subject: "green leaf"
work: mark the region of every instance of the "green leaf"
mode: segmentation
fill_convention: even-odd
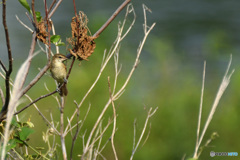
[[[65,46],[65,43],[64,42],[61,42],[57,43],[57,46]]]
[[[25,141],[28,137],[28,136],[34,132],[34,130],[30,128],[26,127],[23,127],[19,133],[20,138],[19,136],[20,140]]]
[[[22,5],[24,7],[28,10],[29,13],[31,13],[31,10],[29,5],[27,1],[28,0],[18,0]]]
[[[15,121],[17,120],[13,118],[11,124],[13,126],[17,128],[21,127],[22,126],[18,123],[20,122]]]
[[[50,39],[51,43],[55,43],[54,44],[58,42],[59,42],[60,38],[60,35],[52,35]]]
[[[19,140],[16,136],[14,140],[16,141],[16,143],[20,144],[24,144],[24,142],[20,140]]]
[[[41,13],[37,11],[35,12],[37,21],[40,22],[42,18]]]

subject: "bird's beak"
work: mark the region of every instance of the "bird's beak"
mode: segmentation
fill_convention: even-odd
[[[65,61],[69,58],[66,57],[64,57],[63,61]]]

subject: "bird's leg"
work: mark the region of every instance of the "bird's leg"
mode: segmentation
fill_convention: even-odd
[[[67,85],[68,82],[69,81],[65,78],[64,77],[64,81]]]
[[[58,84],[58,87],[57,85],[56,91],[60,93],[60,88],[62,85],[63,84]]]

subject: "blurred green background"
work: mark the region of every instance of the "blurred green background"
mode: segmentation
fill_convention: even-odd
[[[143,21],[142,2],[152,10],[152,14],[148,14],[148,24],[157,23],[150,35],[145,45],[140,59],[141,61],[123,95],[116,103],[118,116],[117,121],[117,131],[115,137],[115,144],[119,159],[128,159],[132,153],[134,119],[137,119],[137,136],[139,136],[147,114],[147,110],[151,107],[158,107],[157,113],[150,119],[151,127],[151,132],[147,141],[144,146],[140,146],[134,159],[143,160],[148,159],[157,160],[161,159],[166,160],[181,159],[185,154],[187,159],[193,155],[196,138],[196,132],[201,90],[203,63],[206,59],[206,80],[203,107],[202,124],[205,122],[228,63],[231,53],[233,58],[232,66],[235,70],[229,86],[223,96],[203,141],[204,144],[213,132],[217,132],[220,137],[213,141],[201,154],[200,159],[233,159],[233,157],[209,157],[210,151],[221,152],[240,152],[239,135],[240,131],[239,124],[240,102],[239,98],[240,92],[240,75],[239,71],[240,65],[240,16],[239,12],[240,2],[236,0],[211,0],[198,0],[194,1],[186,0],[179,1],[175,0],[153,0],[149,1],[139,0],[133,0],[132,2],[137,14],[136,22],[132,30],[121,45],[120,56],[120,64],[122,64],[122,71],[119,78],[119,83],[122,84],[134,63],[138,43],[143,39]],[[71,115],[75,108],[73,100],[80,101],[95,79],[100,67],[104,50],[109,49],[116,36],[118,22],[123,20],[125,9],[117,17],[114,21],[100,36],[96,41],[96,50],[89,60],[81,63],[76,62],[68,82],[69,94],[66,101],[65,115]],[[14,62],[12,78],[14,78],[18,69],[27,57],[31,40],[31,34],[16,21],[15,14],[23,21],[31,27],[30,23],[25,14],[26,10],[16,1],[7,1],[7,18]],[[104,106],[109,96],[108,92],[107,77],[113,80],[115,74],[112,61],[103,74],[96,87],[86,100],[81,109],[81,118],[83,118],[90,102],[91,110],[80,134],[86,133],[88,135],[100,112]],[[89,21],[88,26],[92,33],[95,33],[123,1],[97,0],[82,1],[76,1],[77,9],[87,13]],[[63,1],[52,19],[55,25],[56,33],[62,36],[63,41],[71,35],[70,21],[74,14],[72,1]],[[30,145],[35,146],[47,146],[40,138],[47,127],[32,105],[32,107],[18,116],[25,121],[30,117],[36,131],[30,138]],[[39,101],[37,105],[46,116],[50,117],[49,112],[53,113],[54,120],[59,121],[59,112],[56,101],[51,97]],[[33,100],[48,91],[43,87],[45,82],[51,91],[55,89],[55,83],[47,74],[29,92]],[[45,55],[40,53],[34,59],[28,76],[27,83],[37,74],[39,67],[43,67],[46,62]],[[0,58],[7,64],[7,56],[3,27],[0,26]],[[108,159],[113,159],[113,155],[110,142],[103,154]],[[81,152],[82,143],[79,137],[74,151],[75,156]],[[42,1],[36,1],[36,10],[44,13]],[[110,107],[103,121],[104,125],[112,115],[112,110]],[[67,136],[67,148],[71,147],[71,138]],[[111,126],[108,133],[103,137],[105,141],[110,137]],[[60,48],[62,53],[67,53],[65,46]],[[4,88],[4,82],[1,78],[1,87]],[[26,99],[21,106],[28,104]],[[61,151],[59,146],[59,154],[61,157]],[[128,24],[132,21],[128,20]]]

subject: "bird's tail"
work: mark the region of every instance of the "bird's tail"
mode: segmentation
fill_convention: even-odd
[[[60,94],[59,92],[60,96],[67,96],[68,92],[66,84],[63,84],[63,85],[60,90]]]

